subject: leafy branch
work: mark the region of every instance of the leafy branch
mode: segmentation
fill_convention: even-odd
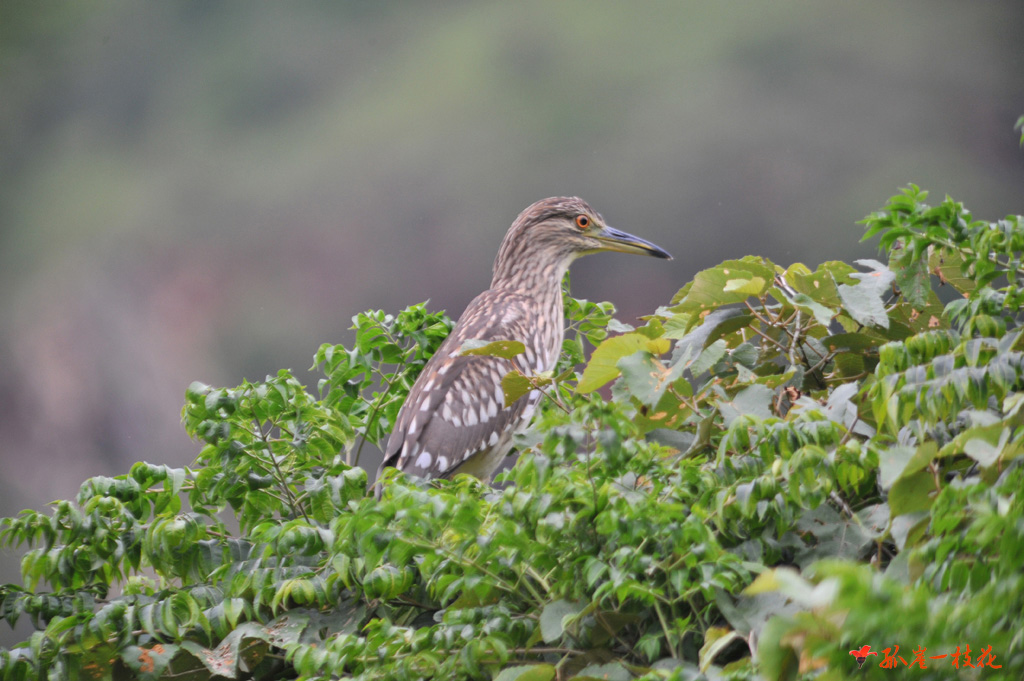
[[[494,488],[468,477],[425,483],[396,474],[379,501],[367,493],[367,474],[353,464],[389,431],[412,382],[451,329],[450,320],[417,304],[393,316],[374,310],[353,318],[354,345],[322,345],[313,360],[323,377],[311,393],[287,371],[230,389],[191,384],[181,418],[199,450],[192,466],[177,468],[141,462],[123,476],[87,479],[76,498],[0,521],[0,543],[23,548],[22,583],[0,586],[0,613],[11,625],[26,617],[34,629],[20,645],[0,652],[0,679],[73,678],[108,679],[484,679],[543,681],[574,678],[661,679],[841,678],[854,672],[848,650],[866,641],[922,646],[983,645],[1011,675],[1024,668],[1023,510],[1017,501],[1024,479],[1024,354],[1020,313],[1022,218],[982,222],[951,198],[932,208],[912,185],[864,220],[868,236],[880,239],[884,259],[784,266],[749,256],[707,268],[635,325],[617,321],[612,306],[564,297],[568,329],[559,363],[550,376],[506,375],[506,402],[535,389],[545,394],[531,428],[517,436],[519,458]],[[522,345],[509,342],[463,350],[513,360]]]

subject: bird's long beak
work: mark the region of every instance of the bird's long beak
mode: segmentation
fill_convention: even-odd
[[[668,252],[649,241],[633,235],[610,227],[605,226],[598,232],[592,236],[603,244],[603,250],[646,255],[671,260],[672,256]]]

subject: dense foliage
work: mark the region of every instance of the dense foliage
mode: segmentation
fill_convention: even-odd
[[[390,471],[382,500],[374,500],[358,462],[364,442],[381,443],[417,373],[451,328],[448,319],[417,304],[394,316],[376,312],[355,317],[355,347],[322,345],[314,362],[325,374],[314,395],[286,372],[228,390],[193,383],[182,415],[187,431],[203,445],[193,466],[180,469],[140,462],[125,476],[87,480],[76,499],[2,521],[5,543],[29,546],[22,563],[24,585],[4,585],[0,607],[8,622],[28,617],[37,629],[22,645],[0,655],[2,678],[457,679],[742,679],[845,678],[859,672],[850,650],[873,645],[872,668],[894,662],[912,678],[1020,678],[1024,665],[1024,469],[1024,360],[1019,313],[1024,292],[1024,219],[981,222],[950,198],[930,208],[925,193],[911,186],[865,220],[868,237],[878,237],[889,261],[826,262],[814,270],[749,256],[702,271],[636,329],[614,319],[612,306],[566,298],[570,326],[560,366],[548,376],[507,375],[507,400],[538,386],[547,396],[532,428],[521,436],[519,461],[491,487],[468,477],[423,485]],[[518,348],[505,344],[471,349],[503,356]]]

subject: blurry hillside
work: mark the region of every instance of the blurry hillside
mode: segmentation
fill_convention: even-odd
[[[0,4],[0,486],[3,515],[73,494],[85,476],[123,473],[135,459],[183,466],[196,454],[178,423],[185,388],[193,379],[229,386],[287,367],[305,370],[320,342],[345,342],[351,315],[368,308],[396,309],[426,299],[456,315],[489,282],[491,262],[507,225],[531,201],[554,194],[583,195],[614,225],[654,240],[677,256],[671,264],[623,256],[597,256],[575,267],[574,290],[581,297],[613,300],[628,319],[665,302],[697,269],[753,252],[786,263],[874,255],[854,223],[909,181],[957,197],[987,219],[1024,210],[1024,157],[1011,126],[1024,109],[1024,6],[1017,0],[985,3],[921,0],[900,2],[636,3],[559,2],[51,3],[6,0]]]

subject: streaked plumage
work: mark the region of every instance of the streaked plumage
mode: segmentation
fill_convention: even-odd
[[[536,202],[520,214],[507,233],[497,255],[491,287],[476,297],[465,310],[453,331],[423,369],[400,412],[377,477],[389,465],[422,478],[450,477],[456,473],[470,473],[487,481],[511,448],[512,435],[528,422],[541,395],[535,391],[506,407],[500,381],[513,366],[528,375],[552,369],[557,361],[564,334],[561,282],[571,262],[579,256],[603,250],[616,250],[671,258],[668,253],[648,242],[605,226],[603,218],[578,197],[555,197]],[[471,338],[487,341],[518,340],[527,350],[512,360],[485,356],[462,356],[459,349]]]

